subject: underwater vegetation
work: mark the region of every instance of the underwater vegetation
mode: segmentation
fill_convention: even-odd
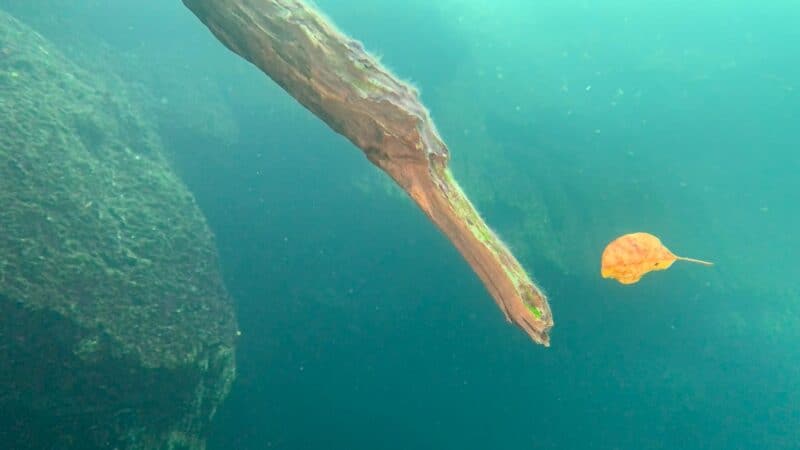
[[[223,285],[213,236],[192,195],[172,171],[153,125],[113,83],[74,64],[39,34],[7,14],[0,12],[0,206],[0,420],[0,439],[19,448],[203,448],[202,431],[229,390],[235,371],[233,347],[237,329],[231,300]]]

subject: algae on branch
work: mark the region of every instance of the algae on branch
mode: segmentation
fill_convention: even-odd
[[[235,0],[182,0],[224,45],[257,67],[336,132],[346,137],[365,153],[366,158],[393,179],[448,238],[476,273],[508,321],[518,325],[535,342],[549,346],[549,330],[554,326],[548,303],[542,291],[532,282],[510,250],[498,240],[486,242],[469,227],[487,227],[448,172],[449,151],[414,87],[400,80],[364,49],[361,44],[341,32],[314,8],[299,1],[274,0],[258,3]],[[541,314],[537,315],[524,306],[533,302]],[[244,15],[254,19],[243,22],[239,19]],[[281,30],[277,34],[264,30]]]

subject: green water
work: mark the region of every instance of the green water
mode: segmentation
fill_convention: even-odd
[[[800,150],[797,131],[800,106],[800,7],[796,2],[582,1],[390,1],[316,0],[320,9],[397,73],[417,85],[451,151],[453,173],[483,215],[550,296],[555,323],[549,350],[535,345],[519,330],[507,323],[478,280],[442,235],[345,140],[334,134],[258,72],[229,53],[177,2],[145,2],[142,8],[123,2],[74,13],[80,30],[115,51],[189,68],[209,90],[180,94],[181,84],[143,76],[140,81],[167,99],[209,95],[234,119],[237,137],[224,146],[167,133],[177,169],[196,196],[217,236],[228,288],[235,297],[242,336],[238,354],[238,380],[212,425],[209,449],[788,449],[800,447],[800,266],[798,262],[800,211]],[[713,268],[681,263],[627,287],[599,277],[601,249],[614,237],[632,231],[651,231],[677,254],[714,261]],[[176,106],[192,112],[190,100]]]

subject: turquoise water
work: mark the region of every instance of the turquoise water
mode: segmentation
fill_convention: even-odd
[[[797,119],[800,108],[800,7],[794,2],[660,2],[507,1],[496,3],[471,1],[412,2],[316,0],[320,9],[397,73],[417,85],[451,151],[454,174],[484,216],[550,296],[555,320],[551,349],[535,346],[519,329],[509,325],[465,262],[423,215],[346,141],[304,110],[263,75],[225,50],[178,1],[108,4],[89,11],[67,8],[81,31],[110,50],[181,67],[202,80],[209,90],[180,94],[181,82],[139,75],[139,81],[166,99],[210,95],[232,117],[238,135],[224,144],[177,133],[165,135],[179,172],[196,196],[216,234],[228,288],[235,297],[242,336],[238,353],[238,378],[231,395],[218,412],[209,437],[209,449],[788,449],[800,446],[800,264],[797,259],[800,189]],[[613,237],[633,231],[652,231],[678,254],[715,261],[713,268],[678,263],[629,287],[599,277],[600,252]],[[191,113],[190,101],[175,106]]]

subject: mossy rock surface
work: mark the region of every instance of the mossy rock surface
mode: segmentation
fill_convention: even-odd
[[[201,430],[228,390],[234,374],[233,346],[237,331],[232,304],[221,279],[214,239],[193,197],[170,168],[153,127],[111,83],[75,65],[38,34],[0,10],[0,312],[0,416],[15,423],[0,423],[0,442],[29,434],[48,433],[49,441],[20,448],[113,448],[165,448],[169,441],[188,449],[202,447]],[[15,419],[8,419],[12,407]]]

